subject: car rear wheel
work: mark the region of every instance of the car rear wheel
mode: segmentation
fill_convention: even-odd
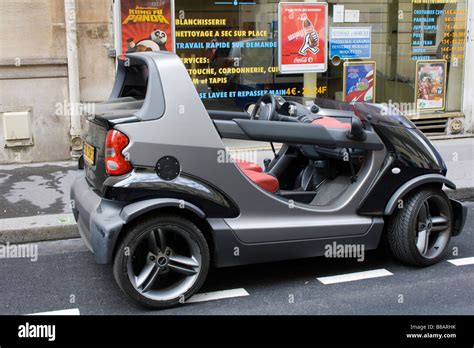
[[[114,276],[119,286],[127,295],[140,304],[152,308],[166,308],[183,302],[199,289],[206,279],[209,267],[210,259],[208,246],[205,238],[199,229],[190,221],[181,217],[168,215],[148,218],[132,226],[119,246],[114,259]]]
[[[398,209],[390,219],[388,227],[388,243],[391,250],[396,258],[405,263],[418,266],[428,266],[439,262],[444,256],[449,244],[452,233],[452,209],[448,198],[444,192],[439,189],[430,188],[420,190],[412,193],[402,200],[403,203],[402,207]]]

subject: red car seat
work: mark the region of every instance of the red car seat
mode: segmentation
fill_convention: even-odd
[[[256,163],[242,160],[236,159],[234,162],[238,165],[241,170],[250,170],[258,172],[263,172],[262,168]]]
[[[244,174],[251,180],[263,189],[271,193],[276,193],[279,189],[279,183],[277,178],[269,174],[261,172],[259,172],[251,170],[243,170]]]
[[[247,177],[263,189],[269,192],[274,193],[279,190],[279,183],[276,177],[269,174],[263,172],[262,168],[256,163],[237,159],[233,161],[242,171]]]
[[[312,121],[311,124],[321,125],[322,126],[328,128],[338,128],[349,129],[351,128],[351,124],[342,122],[334,118],[330,117],[322,117]]]

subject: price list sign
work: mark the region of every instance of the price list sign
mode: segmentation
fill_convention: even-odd
[[[434,58],[443,59],[449,62],[454,66],[458,66],[460,60],[464,59],[465,52],[467,10],[458,8],[456,4],[452,5],[452,1],[442,4],[441,0],[434,5],[416,5],[413,10],[412,17],[412,59],[416,61],[430,60]],[[425,0],[418,0],[416,4],[433,4]],[[441,38],[438,33],[442,33]]]

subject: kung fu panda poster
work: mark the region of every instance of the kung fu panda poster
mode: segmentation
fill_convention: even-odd
[[[135,52],[158,51],[170,51],[174,52],[175,45],[174,38],[174,0],[155,0],[151,1],[139,0],[121,0],[120,4],[121,16],[121,29],[122,54]]]

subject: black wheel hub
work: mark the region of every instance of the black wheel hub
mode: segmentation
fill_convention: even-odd
[[[162,256],[158,258],[157,263],[160,267],[163,267],[167,265],[168,263],[168,259],[164,256]]]

